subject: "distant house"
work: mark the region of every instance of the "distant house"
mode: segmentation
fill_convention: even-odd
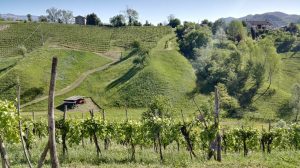
[[[273,24],[270,22],[266,20],[264,21],[250,21],[246,20],[246,23],[248,28],[252,28],[256,30],[266,30],[273,29]]]
[[[73,96],[71,97],[70,97],[64,100],[64,105],[65,105],[70,108],[70,107],[73,108],[80,104],[84,104],[85,102],[85,100],[83,96]]]
[[[75,24],[84,25],[86,25],[86,18],[85,17],[78,15],[80,16],[76,16],[75,19]]]

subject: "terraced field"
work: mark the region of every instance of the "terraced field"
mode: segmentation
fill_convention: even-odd
[[[48,70],[50,65],[51,56],[58,56],[60,61],[59,63],[60,71],[57,87],[58,90],[65,88],[73,83],[72,87],[79,85],[77,81],[83,81],[93,70],[102,70],[102,66],[109,63],[109,60],[105,59],[104,53],[108,57],[116,58],[109,55],[117,50],[115,49],[127,50],[133,41],[138,40],[144,47],[153,48],[161,38],[172,31],[170,27],[132,27],[114,28],[90,26],[69,25],[61,24],[37,23],[5,22],[1,22],[0,25],[4,29],[1,29],[0,44],[0,98],[12,100],[15,98],[15,86],[17,77],[20,77],[22,88],[22,102],[25,103],[33,100],[45,94],[48,87],[47,85],[49,74]],[[20,53],[19,46],[24,46],[27,51],[25,55]]]
[[[0,25],[7,27],[1,31],[0,42],[0,57],[6,57],[18,54],[18,46],[24,45],[29,52],[43,45],[46,41],[66,47],[70,48],[102,53],[108,51],[112,47],[127,47],[135,40],[141,41],[142,45],[149,46],[150,48],[154,47],[156,43],[162,36],[171,32],[171,29],[167,27],[134,27],[112,28],[89,26],[70,25],[41,23],[18,23],[2,22]]]

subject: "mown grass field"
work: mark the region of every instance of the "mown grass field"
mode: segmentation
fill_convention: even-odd
[[[259,151],[253,151],[245,158],[242,153],[230,153],[222,155],[223,159],[221,163],[213,160],[207,161],[206,156],[202,151],[196,151],[198,158],[191,160],[188,151],[183,147],[177,152],[177,147],[174,143],[162,151],[165,159],[164,163],[160,163],[159,154],[154,151],[151,147],[143,148],[137,147],[136,152],[136,161],[131,161],[129,153],[129,147],[124,146],[113,143],[108,150],[103,150],[103,141],[100,141],[100,144],[103,156],[97,157],[94,145],[90,143],[88,139],[85,139],[85,147],[77,146],[69,147],[67,157],[63,158],[62,153],[61,144],[57,144],[60,163],[62,167],[75,167],[79,168],[88,167],[153,167],[190,167],[197,168],[195,167],[212,168],[216,167],[233,168],[247,167],[260,168],[294,168],[299,166],[300,155],[299,151],[282,151],[274,150],[271,154],[263,153]],[[9,155],[13,167],[27,167],[26,162],[23,156],[23,152],[21,149],[21,145],[8,146]],[[46,139],[36,141],[31,153],[33,163],[36,165],[40,154],[46,144]],[[49,158],[49,154],[45,163],[45,167],[50,167]]]

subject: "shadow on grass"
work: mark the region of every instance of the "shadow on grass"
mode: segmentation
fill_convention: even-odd
[[[124,75],[112,82],[106,87],[106,90],[109,90],[119,85],[123,84],[129,80],[134,76],[141,70],[144,68],[137,66],[135,66],[133,67],[127,71]]]
[[[9,85],[0,89],[0,92],[4,93],[10,91],[8,90],[12,89],[16,87],[16,85],[17,84],[13,83]]]
[[[133,49],[129,54],[121,58],[120,59],[120,60],[112,64],[112,65],[116,65],[124,61],[125,61],[131,57],[135,55],[139,52],[137,49]]]
[[[0,69],[0,73],[4,72],[12,68],[17,64],[15,63],[7,67]]]
[[[90,159],[87,163],[85,159],[80,160],[81,163],[86,164],[98,165],[105,164],[117,164],[122,165],[120,164],[137,163],[150,164],[154,164],[156,163],[155,160],[139,159],[137,159],[135,160],[127,157],[123,158],[112,158],[107,156],[103,156],[103,155],[98,158],[96,155],[92,158],[90,158]],[[60,155],[59,157],[59,161],[61,164],[65,164],[72,163],[72,157],[71,159],[68,155],[64,157],[65,156]],[[50,163],[50,160],[46,160],[45,163],[47,165],[51,164]]]
[[[289,120],[293,117],[292,108],[290,105],[290,102],[287,100],[281,104],[277,112],[278,117],[283,118],[281,119]]]

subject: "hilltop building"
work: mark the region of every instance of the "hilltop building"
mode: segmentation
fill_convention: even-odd
[[[248,28],[253,28],[255,30],[266,30],[273,29],[273,24],[270,22],[266,20],[264,21],[250,21],[246,20],[245,22],[246,22]]]
[[[79,15],[75,17],[75,24],[84,25],[86,25],[86,18],[82,16]]]

